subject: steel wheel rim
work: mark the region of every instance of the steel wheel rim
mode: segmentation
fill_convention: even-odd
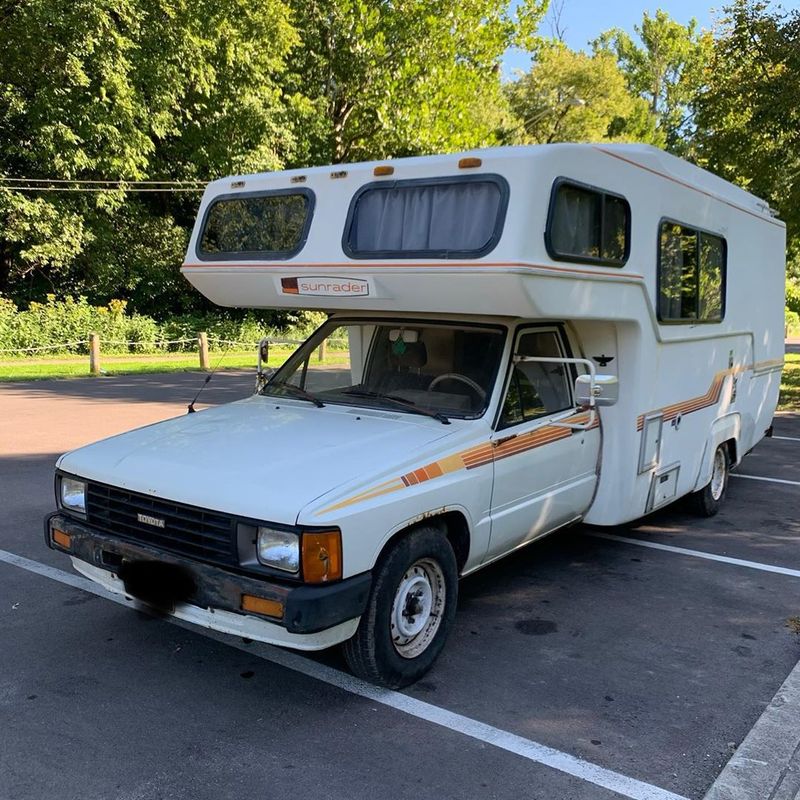
[[[711,492],[712,498],[716,501],[720,499],[723,493],[725,484],[725,457],[721,448],[718,448],[715,453],[713,467],[711,483]]]
[[[439,629],[446,600],[446,588],[444,574],[439,564],[433,559],[425,558],[417,561],[406,570],[399,583],[392,606],[390,622],[392,642],[395,649],[402,658],[412,659],[422,654],[430,645]]]

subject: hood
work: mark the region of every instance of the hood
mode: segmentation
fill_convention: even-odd
[[[400,412],[374,410],[329,404],[322,408],[293,399],[254,396],[248,399],[176,418],[127,432],[69,452],[59,460],[58,468],[73,475],[186,504],[277,523],[294,524],[304,506],[333,489],[366,477],[373,479],[419,458],[420,451],[462,428],[457,419],[449,427],[432,418]]]

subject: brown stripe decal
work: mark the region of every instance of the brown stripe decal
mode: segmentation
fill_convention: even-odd
[[[572,429],[551,424],[511,439],[495,447],[491,442],[481,444],[431,463],[402,475],[397,479],[392,480],[317,512],[320,515],[431,480],[447,474],[465,469],[469,470],[490,464],[494,461],[520,454],[539,447],[570,437],[573,433]],[[589,413],[580,413],[559,421],[563,423],[586,424],[590,417]],[[599,417],[595,414],[595,419],[589,430],[599,427]]]
[[[750,366],[741,366],[727,369],[717,373],[714,377],[708,391],[704,395],[663,407],[639,416],[637,420],[637,431],[643,430],[645,416],[661,413],[665,422],[676,418],[679,414],[683,415],[704,409],[715,405],[719,402],[726,377],[750,370],[754,368]],[[782,363],[782,360],[777,362],[761,362],[769,365]]]

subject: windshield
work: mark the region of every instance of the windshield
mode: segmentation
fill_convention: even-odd
[[[479,416],[486,410],[500,360],[505,336],[505,329],[423,321],[359,320],[327,323],[293,354],[260,391],[261,395],[276,395],[327,403],[386,409],[410,413],[429,413],[451,417],[469,418]]]

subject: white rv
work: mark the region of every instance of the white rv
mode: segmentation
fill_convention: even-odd
[[[701,514],[714,514],[724,498],[729,470],[770,430],[783,360],[784,226],[758,198],[690,164],[650,147],[623,145],[547,145],[251,175],[215,181],[205,192],[183,269],[186,279],[220,306],[321,309],[331,316],[273,375],[261,374],[254,394],[247,399],[123,434],[68,453],[57,464],[58,511],[47,520],[47,544],[70,554],[78,572],[201,626],[310,651],[340,644],[354,673],[387,686],[404,686],[431,668],[453,622],[459,578],[543,536],[581,520],[603,527],[626,523],[689,494]]]

